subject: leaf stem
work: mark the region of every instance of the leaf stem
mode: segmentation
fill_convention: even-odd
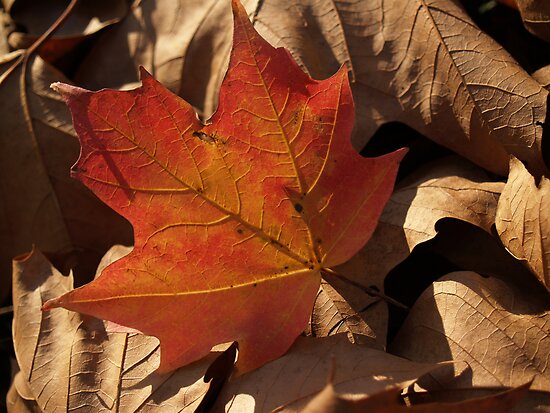
[[[4,79],[13,73],[22,62],[24,67],[26,67],[29,57],[47,40],[58,30],[67,19],[69,17],[79,0],[72,0],[55,22],[27,49],[23,53],[14,63],[11,67],[8,68],[1,78]]]
[[[0,315],[8,314],[13,313],[13,306],[6,306],[8,307],[4,307],[0,308]]]
[[[344,276],[329,268],[323,268],[321,271],[323,278],[328,281],[326,278],[326,276],[332,277],[338,279],[359,289],[363,291],[367,294],[371,296],[377,297],[396,307],[400,308],[404,310],[409,311],[409,307],[375,289],[371,287],[367,287],[359,283]]]

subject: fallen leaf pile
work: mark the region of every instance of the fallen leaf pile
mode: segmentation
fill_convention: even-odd
[[[3,0],[0,12],[0,88],[2,112],[0,126],[0,365],[1,411],[13,412],[364,412],[550,412],[550,208],[548,114],[550,74],[550,11],[544,1],[399,0],[300,0],[56,1]]]

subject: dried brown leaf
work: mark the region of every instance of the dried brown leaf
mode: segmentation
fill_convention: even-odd
[[[79,1],[67,20],[39,49],[40,57],[49,62],[53,62],[70,51],[84,40],[102,29],[118,22],[125,16],[128,11],[127,0],[96,0],[92,1]],[[47,0],[35,1],[31,0],[2,0],[4,6],[21,31],[14,31],[10,34],[8,39],[10,46],[14,49],[21,49],[30,47],[55,21],[63,12],[68,2],[63,1]]]
[[[442,218],[454,218],[470,223],[488,231],[493,223],[499,194],[504,185],[498,182],[485,182],[488,178],[486,174],[474,165],[457,157],[449,157],[425,166],[400,183],[385,208],[373,237],[361,252],[353,259],[357,262],[349,265],[364,267],[363,276],[354,276],[355,280],[366,285],[372,284],[381,289],[386,274],[396,265],[408,256],[415,246],[436,236],[435,224]],[[347,274],[346,265],[338,267],[339,272]]]
[[[355,288],[348,289],[342,285],[338,284],[348,295],[348,299],[341,295],[337,289],[326,281],[322,281],[314,305],[307,333],[315,337],[325,337],[346,332],[351,342],[355,343],[368,344],[373,348],[385,349],[385,325],[376,328],[380,320],[387,320],[387,315],[385,311],[375,304],[380,300],[375,300],[364,292]],[[381,318],[379,311],[384,311]],[[355,309],[358,305],[363,307]],[[370,326],[374,324],[374,329]]]
[[[542,126],[546,118],[547,91],[531,78],[508,53],[475,25],[457,1],[428,0],[400,1],[307,0],[299,2],[288,0],[251,0],[244,3],[256,28],[271,44],[287,48],[295,59],[316,79],[329,77],[343,63],[350,68],[356,105],[357,122],[354,140],[357,147],[362,147],[382,123],[400,121],[408,124],[433,140],[448,147],[487,169],[505,175],[510,153],[527,162],[534,173],[541,174],[548,170],[541,156]],[[208,117],[214,112],[219,88],[225,72],[231,44],[231,21],[222,16],[228,15],[228,3],[211,1],[207,2],[160,2],[156,7],[141,1],[122,25],[104,37],[81,67],[77,81],[89,87],[118,87],[137,80],[137,65],[142,64],[163,83],[197,107]],[[130,56],[121,62],[121,56]]]
[[[533,379],[531,389],[550,392],[548,361],[550,350],[550,320],[545,299],[537,296],[534,291],[526,293],[516,289],[495,278],[484,278],[472,272],[457,272],[449,274],[436,282],[419,297],[390,348],[393,353],[421,362],[437,362],[447,360],[466,361],[472,369],[472,376],[465,375],[456,383],[456,387],[485,386],[518,386]]]
[[[98,41],[92,51],[82,63],[76,75],[76,80],[78,84],[90,89],[127,87],[139,80],[138,66],[143,66],[159,81],[169,89],[182,96],[192,104],[201,108],[204,102],[204,88],[210,83],[216,90],[216,94],[226,70],[232,42],[232,24],[230,2],[211,0],[162,0],[153,2],[136,2],[132,7],[131,11],[121,24],[104,34]],[[251,0],[241,2],[249,10],[254,10],[259,0]],[[198,48],[198,53],[193,53],[190,57],[190,47]],[[212,61],[216,67],[214,71],[209,66]]]
[[[477,226],[489,232],[493,224],[499,195],[504,185],[500,182],[487,182],[488,176],[479,168],[469,162],[457,157],[449,157],[425,166],[402,182],[395,191],[384,210],[377,227],[369,243],[347,263],[337,267],[339,273],[365,286],[384,291],[384,280],[389,271],[406,258],[416,245],[432,239],[437,235],[435,224],[442,218],[455,218]],[[322,336],[336,331],[348,333],[379,348],[385,348],[388,317],[387,304],[379,298],[370,296],[352,285],[336,280],[331,280],[331,288],[319,293],[312,316],[311,331],[313,335]]]
[[[11,386],[8,392],[6,399],[7,413],[42,413],[35,400],[33,399],[27,399],[20,394],[14,382]],[[21,379],[22,375],[20,371],[15,375],[15,380],[22,382],[26,384],[26,380]]]
[[[534,179],[518,159],[512,158],[510,162],[510,174],[506,185],[499,200],[496,221],[496,228],[504,245],[512,255],[523,261],[543,285],[550,291],[550,180],[542,176],[538,189],[535,183]]]
[[[400,398],[401,387],[394,387],[370,396],[356,395],[341,395],[336,392],[330,382],[304,409],[301,413],[360,413],[364,412],[375,413],[437,413],[441,412],[454,413],[461,413],[465,411],[471,413],[496,413],[507,412],[517,404],[524,397],[528,390],[529,384],[488,396],[456,402],[442,403],[438,402],[418,404],[407,406]]]
[[[137,334],[113,333],[106,332],[103,322],[61,309],[43,313],[39,309],[47,299],[58,295],[72,288],[72,277],[63,277],[38,251],[14,263],[14,344],[21,373],[40,409],[45,412],[78,409],[85,412],[114,411],[127,411],[144,412],[160,409],[164,412],[194,411],[210,387],[202,378],[214,358],[214,353],[204,359],[185,368],[163,375],[156,374],[160,356],[159,343],[155,338]],[[113,254],[119,256],[127,251]]]
[[[60,97],[48,87],[54,80],[64,80],[63,75],[47,64],[39,57],[31,58],[25,72],[22,65],[10,74],[6,72],[19,57],[19,52],[4,57],[0,64],[0,112],[0,190],[0,275],[4,281],[9,277],[12,257],[30,250],[33,244],[44,251],[57,254],[58,262],[64,271],[78,260],[77,273],[91,275],[104,252],[114,243],[132,243],[131,227],[120,216],[100,202],[94,195],[81,184],[69,177],[69,169],[78,156],[79,146],[73,130],[69,112]],[[10,288],[2,289],[2,293],[8,293]]]
[[[543,67],[532,73],[532,77],[539,82],[542,86],[548,90],[550,87],[550,65],[548,65]]]
[[[274,409],[278,412],[299,412],[311,398],[325,387],[330,372],[335,366],[335,373],[332,381],[336,389],[342,393],[358,393],[370,395],[391,386],[398,384],[405,386],[413,382],[417,378],[435,369],[437,365],[413,363],[378,350],[350,343],[344,335],[315,339],[308,337],[299,338],[296,343],[286,355],[254,371],[229,382],[223,390],[213,412],[268,412]]]
[[[521,15],[524,25],[528,31],[542,39],[550,42],[550,3],[545,0],[513,0]]]

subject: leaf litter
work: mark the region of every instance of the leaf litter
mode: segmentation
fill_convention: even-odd
[[[343,64],[349,68],[357,122],[352,139],[357,149],[366,143],[381,124],[394,120],[407,123],[425,136],[459,154],[445,159],[436,144],[414,146],[415,158],[410,158],[368,244],[346,263],[335,268],[351,282],[328,277],[319,289],[307,331],[316,338],[300,337],[285,355],[243,376],[229,378],[234,358],[228,351],[213,364],[215,354],[167,374],[155,373],[160,357],[158,341],[116,324],[55,309],[49,315],[34,311],[48,299],[70,290],[72,281],[52,267],[37,251],[17,260],[14,275],[14,342],[21,371],[14,376],[7,400],[8,411],[52,411],[55,404],[87,411],[226,411],[297,411],[324,395],[330,395],[316,410],[327,412],[343,399],[346,410],[385,399],[381,411],[447,409],[489,409],[504,399],[519,397],[531,380],[531,388],[518,406],[501,405],[513,412],[547,412],[550,401],[544,354],[549,329],[543,246],[547,231],[534,210],[544,215],[545,147],[542,133],[546,120],[544,41],[525,42],[531,34],[519,32],[520,14],[499,4],[476,11],[466,0],[462,1],[479,26],[474,25],[459,3],[410,2],[404,10],[392,2],[374,3],[366,9],[347,2],[244,2],[253,25],[273,46],[284,46],[303,69],[316,78],[329,78]],[[13,201],[34,194],[24,190],[31,184],[39,194],[60,194],[58,182],[75,185],[67,179],[69,166],[77,157],[74,134],[66,110],[46,85],[52,81],[71,81],[88,88],[116,87],[126,89],[138,86],[138,64],[144,65],[162,83],[194,105],[203,120],[215,112],[231,49],[229,2],[152,3],[136,1],[125,18],[85,41],[93,47],[62,51],[54,64],[63,74],[38,58],[29,56],[27,78],[35,138],[21,126],[20,141],[50,136],[46,125],[63,130],[73,143],[70,154],[52,137],[39,146],[54,193],[29,176],[20,195],[0,198],[0,205],[25,221],[29,216]],[[86,268],[73,274],[78,286],[88,281],[100,256],[115,242],[131,243],[131,237],[116,235],[116,217],[106,206],[104,222],[88,211],[102,205],[82,187],[86,195],[73,214],[64,206],[59,215],[71,234],[66,242],[45,248],[55,264],[65,272],[71,267]],[[6,261],[30,248],[40,236],[48,244],[60,226],[39,224],[24,232],[14,219],[1,221]],[[441,360],[453,360],[457,378],[427,387],[421,372]],[[494,16],[514,16],[519,22],[506,37],[482,20]],[[196,139],[209,146],[225,145],[224,136],[208,126],[194,130]],[[382,127],[375,152],[384,154],[400,146]],[[1,164],[10,166],[2,177],[18,176],[25,163],[5,155]],[[291,213],[300,215],[310,207],[292,190],[284,195],[293,201]],[[333,357],[336,363],[334,393],[324,390]],[[415,384],[403,389],[403,377],[386,366],[399,366]],[[30,242],[16,251],[11,240],[25,235]],[[359,360],[386,361],[376,372]],[[6,302],[1,319],[8,332],[10,308]],[[511,176],[505,186],[509,153],[520,159],[511,161]],[[8,104],[21,89],[11,86],[5,100]],[[40,369],[41,359],[52,364],[55,373]],[[3,56],[6,68],[22,54]],[[548,24],[540,19],[534,31],[542,34]],[[40,209],[33,216],[41,222],[49,222]],[[407,142],[407,130],[401,128],[397,140]],[[458,268],[482,273],[462,272],[441,276]],[[431,341],[416,331],[432,330]],[[478,319],[472,333],[462,330]],[[513,57],[483,32],[500,41]],[[516,2],[525,19],[525,2]],[[501,386],[520,386],[503,394]],[[30,261],[36,264],[28,274],[24,268]],[[127,254],[120,249],[104,258]],[[524,370],[508,363],[519,359]],[[10,351],[2,346],[3,364]],[[58,108],[50,116],[52,98]],[[10,289],[2,277],[2,293]],[[530,10],[544,17],[544,8]],[[411,306],[407,312],[396,298]],[[406,355],[412,362],[389,354]],[[81,60],[65,57],[80,53]],[[529,53],[529,44],[541,50]],[[67,154],[65,163],[54,161]],[[422,159],[436,159],[424,165]]]

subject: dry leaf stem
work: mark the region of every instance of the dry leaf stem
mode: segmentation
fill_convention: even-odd
[[[0,308],[0,315],[8,314],[13,313],[13,306],[6,306],[8,307],[4,307]]]
[[[367,287],[348,278],[344,276],[329,268],[324,268],[321,270],[323,278],[328,281],[326,278],[327,274],[330,277],[336,278],[357,288],[363,291],[368,295],[377,297],[387,302],[388,303],[397,307],[408,311],[409,307],[375,289],[371,287]]]
[[[29,57],[47,40],[59,29],[71,14],[79,0],[71,0],[71,1],[64,11],[58,18],[49,28],[49,29],[40,36],[14,63],[2,76],[0,83],[12,73],[23,62],[23,71],[25,71]],[[23,80],[26,77],[22,76]]]

